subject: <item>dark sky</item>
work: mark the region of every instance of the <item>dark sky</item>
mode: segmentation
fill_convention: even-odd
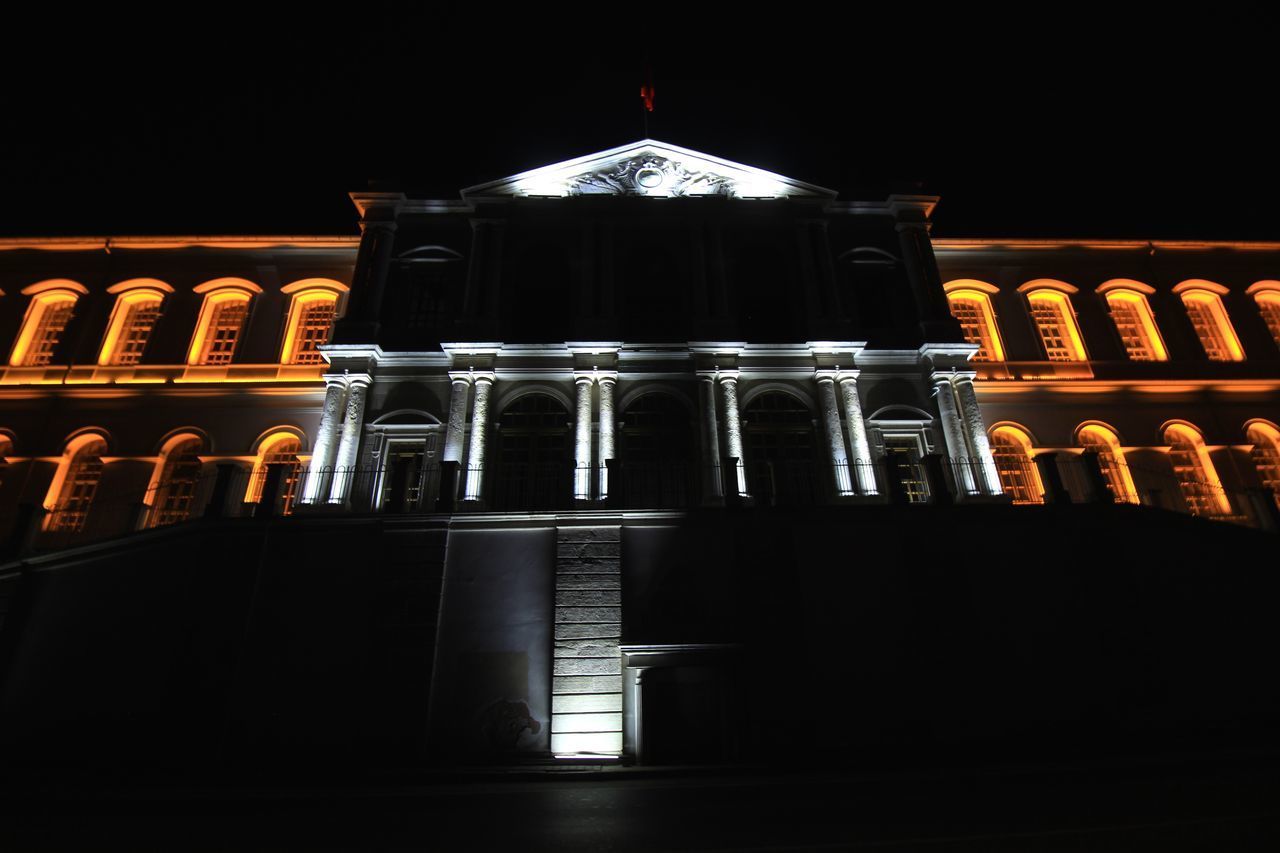
[[[1040,236],[1280,239],[1271,203],[1280,189],[1276,152],[1277,76],[1270,22],[1235,14],[1125,18],[1108,9],[1054,19],[1010,12],[985,18],[971,10],[940,18],[922,3],[890,18],[835,20],[750,20],[731,27],[638,7],[613,21],[597,17],[513,21],[486,6],[470,17],[424,5],[268,18],[248,7],[193,18],[176,6],[163,13],[50,13],[9,29],[0,61],[4,89],[0,121],[1,234],[355,233],[354,212],[345,194],[375,180],[450,199],[463,187],[634,140],[643,135],[638,90],[647,54],[658,92],[650,136],[837,189],[843,198],[881,198],[890,191],[925,191],[942,196],[935,232],[942,236]]]

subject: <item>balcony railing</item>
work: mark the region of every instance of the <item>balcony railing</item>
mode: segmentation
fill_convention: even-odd
[[[999,460],[999,464],[895,454],[877,461],[855,460],[838,465],[786,460],[758,460],[739,465],[730,460],[705,468],[695,463],[610,461],[606,466],[580,470],[571,465],[495,463],[492,469],[461,468],[455,463],[431,464],[413,470],[395,466],[335,468],[309,474],[287,463],[251,470],[226,464],[206,469],[198,478],[180,478],[129,491],[96,490],[90,502],[46,509],[26,505],[0,521],[0,535],[8,553],[58,549],[206,517],[237,518],[275,516],[331,510],[380,513],[493,512],[555,512],[575,509],[678,510],[719,503],[760,507],[803,507],[855,502],[918,504],[1005,500],[1018,504],[1067,503],[1132,503],[1275,530],[1280,529],[1280,504],[1275,493],[1265,489],[1232,490],[1211,479],[1112,460],[1105,467],[1095,454],[1046,453],[1033,460]],[[990,494],[995,483],[1004,496]]]

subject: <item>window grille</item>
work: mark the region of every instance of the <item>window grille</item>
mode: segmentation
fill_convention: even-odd
[[[232,361],[239,336],[248,312],[248,301],[229,300],[217,303],[213,306],[208,328],[205,335],[204,349],[199,362],[206,365],[226,365]]]
[[[965,338],[969,343],[978,345],[979,349],[971,358],[975,361],[995,361],[995,350],[990,329],[992,324],[985,305],[976,299],[965,297],[951,297],[949,301],[952,314],[959,322]]]
[[[126,312],[121,321],[118,341],[109,363],[116,365],[129,366],[138,364],[160,314],[161,304],[160,300],[147,300],[126,303],[123,307]]]
[[[300,307],[296,331],[296,345],[291,364],[322,364],[325,360],[318,347],[328,342],[336,312],[336,302],[328,300],[303,303]]]
[[[106,443],[96,439],[81,447],[75,454],[68,469],[59,501],[53,512],[49,529],[61,532],[78,532],[83,529],[93,502],[103,471],[102,453],[106,451]]]
[[[39,316],[24,359],[24,366],[48,366],[51,362],[62,335],[71,318],[75,303],[72,299],[39,302]]]

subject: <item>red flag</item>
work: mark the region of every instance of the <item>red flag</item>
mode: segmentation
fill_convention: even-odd
[[[646,79],[640,90],[640,95],[644,103],[645,109],[649,112],[653,112],[654,108],[655,92],[651,72],[646,68]]]

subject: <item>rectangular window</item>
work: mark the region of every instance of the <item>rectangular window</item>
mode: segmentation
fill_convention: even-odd
[[[27,366],[48,366],[51,362],[62,335],[74,309],[74,301],[59,301],[43,305],[36,329],[33,335],[24,361]]]
[[[988,333],[986,319],[981,306],[971,299],[955,298],[950,301],[951,312],[959,322],[965,338],[969,343],[978,345],[979,349],[972,358],[973,361],[993,361],[992,348]]]
[[[1119,334],[1129,358],[1136,361],[1151,361],[1157,359],[1147,341],[1147,332],[1138,305],[1129,301],[1116,299],[1110,301],[1111,312]]]
[[[149,338],[160,315],[161,302],[149,300],[126,305],[127,313],[121,322],[119,339],[111,361],[113,365],[129,366],[139,364]]]
[[[336,304],[330,300],[303,304],[299,314],[297,330],[297,344],[292,364],[324,364],[324,358],[317,348],[328,342],[336,311]]]
[[[1034,300],[1030,303],[1032,315],[1041,336],[1048,361],[1072,361],[1076,360],[1070,340],[1067,321],[1063,314],[1063,308],[1059,303],[1048,300]]]
[[[231,363],[240,332],[247,317],[248,303],[239,301],[218,303],[215,307],[205,338],[205,352],[201,355],[200,363],[207,365],[223,365]]]
[[[1270,332],[1278,346],[1280,346],[1280,297],[1268,293],[1268,298],[1259,297],[1258,303],[1261,314]]]
[[[1194,329],[1209,359],[1217,361],[1228,361],[1233,360],[1228,344],[1222,332],[1212,306],[1206,302],[1195,300],[1186,300],[1185,305]]]

